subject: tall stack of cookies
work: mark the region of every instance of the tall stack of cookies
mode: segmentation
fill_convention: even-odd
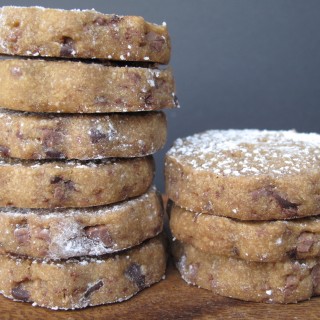
[[[0,162],[0,240],[1,244],[0,267],[0,291],[7,297],[54,309],[72,309],[124,300],[161,279],[165,273],[166,258],[165,247],[162,236],[163,212],[161,200],[152,183],[154,172],[153,154],[164,146],[166,138],[166,121],[164,113],[158,110],[176,107],[174,82],[171,70],[157,65],[169,63],[170,51],[169,36],[165,25],[160,26],[149,23],[140,17],[107,15],[94,11],[44,9],[39,7],[2,7],[0,11],[0,53],[4,56],[0,63],[0,131],[0,151],[2,158]]]
[[[307,299],[320,293],[320,220],[319,216],[320,212],[320,135],[297,133],[293,131],[225,130],[212,130],[176,141],[166,157],[166,191],[171,200],[170,225],[174,237],[173,252],[178,269],[186,282],[211,290],[218,294],[249,301],[276,303],[291,303]]]

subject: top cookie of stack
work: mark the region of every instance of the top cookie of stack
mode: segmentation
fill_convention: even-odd
[[[56,9],[49,9],[38,7],[2,7],[0,11],[0,52],[4,54],[26,56],[59,57],[90,59],[97,58],[118,61],[148,61],[165,64],[169,63],[171,46],[166,25],[160,26],[146,22],[142,17],[110,15],[100,13],[93,10],[73,10],[69,11]]]

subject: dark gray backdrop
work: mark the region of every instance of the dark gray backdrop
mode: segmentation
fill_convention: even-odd
[[[156,155],[157,169],[156,184],[163,192],[163,157],[165,152],[176,138],[213,128],[238,128],[295,129],[299,131],[311,131],[320,132],[319,120],[320,116],[320,0],[134,0],[94,1],[31,1],[0,1],[0,5],[39,5],[49,7],[94,9],[106,13],[141,15],[151,22],[160,23],[166,21],[171,35],[173,48],[171,63],[174,70],[181,109],[168,111],[168,141],[166,149]]]

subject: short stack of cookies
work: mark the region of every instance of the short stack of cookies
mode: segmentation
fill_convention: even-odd
[[[94,11],[45,9],[38,7],[2,7],[0,11],[0,53],[4,56],[0,62],[0,131],[0,152],[2,158],[0,164],[0,240],[1,244],[0,267],[0,292],[7,297],[54,309],[71,309],[125,300],[144,288],[160,280],[164,275],[166,263],[165,243],[162,236],[163,214],[162,201],[152,184],[154,173],[153,154],[164,146],[166,138],[166,118],[161,109],[177,107],[172,69],[158,66],[170,62],[170,39],[165,25],[159,26],[146,22],[142,17],[107,15]]]
[[[320,135],[313,133],[306,134],[293,131],[264,131],[250,129],[246,130],[211,130],[182,139],[176,140],[166,157],[166,191],[171,203],[170,214],[170,225],[173,236],[173,252],[176,264],[184,280],[189,283],[210,290],[218,294],[243,300],[272,303],[292,303],[308,299],[320,293]]]

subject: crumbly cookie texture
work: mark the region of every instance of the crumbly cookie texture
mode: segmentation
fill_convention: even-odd
[[[128,299],[138,292],[161,280],[164,276],[166,265],[166,251],[163,237],[159,236],[131,249],[118,254],[106,255],[93,258],[84,257],[76,259],[63,260],[55,262],[28,259],[3,255],[0,256],[0,292],[7,297],[19,301],[30,302],[36,305],[53,309],[74,309],[103,304],[123,301]]]
[[[320,135],[313,133],[308,134],[291,131],[262,131],[252,130],[213,130],[191,136],[184,139],[178,139],[167,153],[165,170],[166,178],[166,191],[169,197],[178,205],[193,211],[225,216],[245,220],[259,220],[288,219],[320,214]]]
[[[167,129],[165,113],[159,112],[149,112],[125,114],[76,115],[66,114],[60,115],[28,113],[0,110],[0,157],[5,158],[10,157],[24,159],[79,159],[83,160],[108,158],[113,157],[124,157],[128,158],[146,156],[154,153],[162,148],[166,141]]]
[[[35,112],[95,113],[150,111],[176,107],[178,103],[175,94],[175,84],[171,68],[166,69],[110,66],[101,64],[66,61],[46,61],[35,59],[5,59],[0,62],[0,79],[1,83],[0,102],[1,107],[17,110]]]
[[[5,254],[23,255],[35,258],[50,259],[64,259],[72,257],[89,256],[95,256],[127,249],[157,235],[162,231],[163,223],[163,214],[162,199],[153,187],[146,193],[139,197],[108,206],[76,209],[27,209],[5,208],[0,209],[0,240],[1,244],[0,253]]]
[[[101,13],[94,10],[70,10],[50,9],[39,7],[23,7],[5,6],[0,9],[0,53],[11,55],[52,57],[79,58],[94,58],[123,61],[151,61],[165,64],[169,63],[171,46],[168,32],[165,24],[160,26],[145,21],[142,17],[134,16],[121,16]]]
[[[198,250],[191,246],[182,244],[177,241],[174,244],[174,253],[176,265],[180,272],[183,279],[188,283],[210,290],[219,295],[250,301],[270,303],[295,303],[320,294],[320,259],[294,260],[288,260],[281,262],[251,262],[239,259],[228,257],[208,254]]]
[[[189,244],[202,251],[212,254],[234,257],[250,261],[256,261],[275,262],[289,259],[303,259],[320,256],[320,217],[312,217],[287,221],[288,220],[264,221],[242,221],[229,218],[192,212],[174,205],[170,208],[170,226],[173,236],[184,243]]]
[[[150,156],[141,158],[102,160],[81,162],[79,161],[50,161],[52,162],[3,160],[0,161],[0,180],[1,184],[0,193],[0,207],[35,208],[74,207],[86,207],[95,206],[113,203],[137,196],[141,195],[147,191],[152,183],[154,172],[154,159]]]

